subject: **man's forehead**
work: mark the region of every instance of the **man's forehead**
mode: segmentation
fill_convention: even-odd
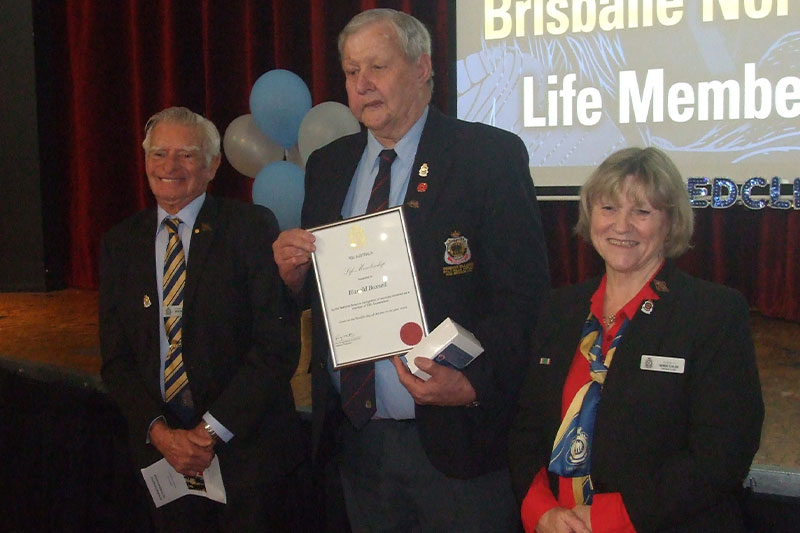
[[[165,144],[153,143],[151,144],[150,151],[164,150],[169,149],[190,152],[201,151],[201,146],[192,144],[193,145],[185,144],[175,144],[166,142]]]
[[[164,122],[156,125],[151,132],[151,149],[162,148],[180,149],[188,151],[201,150],[203,139],[198,127],[194,125],[187,125],[176,123]]]
[[[371,38],[371,45],[368,50],[375,53],[383,43],[393,48],[399,48],[396,32],[390,24],[382,21],[378,21],[360,28],[355,32],[347,37],[343,46],[343,55],[345,60],[353,51],[352,43],[355,41],[362,41],[367,37]]]

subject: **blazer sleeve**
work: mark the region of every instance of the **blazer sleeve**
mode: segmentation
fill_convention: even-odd
[[[500,409],[516,399],[528,363],[530,334],[535,325],[541,303],[550,286],[547,252],[536,196],[528,165],[527,150],[519,137],[492,129],[474,144],[486,146],[482,166],[475,172],[486,172],[478,177],[485,185],[480,217],[481,222],[478,235],[481,270],[482,301],[473,303],[480,311],[473,332],[480,340],[486,352],[463,371],[476,391],[478,400]]]
[[[159,401],[153,397],[153,391],[146,387],[140,370],[145,363],[141,353],[137,353],[136,343],[130,334],[131,322],[138,322],[125,307],[123,302],[132,298],[123,280],[127,278],[125,267],[129,260],[128,254],[124,252],[123,239],[115,238],[110,234],[102,238],[101,247],[99,297],[99,327],[102,361],[101,373],[104,384],[127,420],[130,432],[135,441],[144,444],[148,437],[149,426],[154,419],[164,415]],[[155,309],[153,316],[153,325],[156,326],[158,301],[154,301]],[[138,294],[139,301],[143,298]]]
[[[278,234],[278,222],[269,210],[255,206],[241,206],[242,209],[253,207],[253,216],[248,219],[239,219],[230,226],[226,238],[232,241],[229,246],[235,251],[240,268],[232,279],[215,281],[239,285],[246,294],[242,297],[249,302],[249,330],[244,341],[243,354],[219,394],[208,407],[212,415],[234,434],[234,439],[245,438],[250,432],[258,430],[258,426],[268,414],[286,415],[287,410],[293,410],[290,381],[299,361],[299,316],[280,278],[274,260],[271,246]],[[224,354],[211,354],[211,357],[224,357]],[[233,315],[239,314],[237,310],[230,310]],[[223,344],[226,339],[217,339]]]

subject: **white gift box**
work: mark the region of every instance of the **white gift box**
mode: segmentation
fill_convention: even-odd
[[[428,335],[421,340],[416,346],[404,356],[407,365],[412,374],[426,381],[432,376],[417,367],[414,363],[415,357],[425,357],[445,366],[450,366],[461,370],[485,350],[472,333],[455,322],[448,317]]]

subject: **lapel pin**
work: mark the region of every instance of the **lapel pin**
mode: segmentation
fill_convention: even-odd
[[[551,363],[551,359],[548,357],[541,357],[539,360],[539,364],[542,365],[550,365]]]
[[[406,205],[410,208],[418,209],[419,207],[419,202],[416,200],[411,200],[407,202]]]
[[[426,182],[422,182],[417,185],[417,192],[422,193],[423,193],[427,190],[428,186]]]
[[[668,292],[669,292],[666,282],[657,279],[653,281],[653,285],[656,291],[667,293]]]
[[[418,174],[421,177],[427,177],[429,169],[427,163],[423,163],[420,168]]]
[[[645,300],[642,305],[641,307],[641,311],[646,314],[649,315],[651,314],[654,308],[654,305],[652,300]]]
[[[143,300],[143,307],[145,308],[149,308],[151,305],[151,301],[148,295],[144,295]]]

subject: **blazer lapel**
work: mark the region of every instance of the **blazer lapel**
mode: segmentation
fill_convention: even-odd
[[[131,279],[123,281],[130,287],[127,292],[134,301],[134,305],[143,309],[139,326],[145,335],[144,347],[145,353],[155,355],[147,360],[147,364],[142,370],[147,376],[144,382],[150,385],[159,383],[160,364],[159,353],[159,304],[161,287],[158,287],[156,274],[155,245],[155,237],[158,224],[156,209],[152,209],[145,214],[129,242],[129,256]]]
[[[366,143],[366,131],[361,132],[338,141],[343,143],[339,151],[330,155],[326,152],[325,156],[317,163],[308,167],[306,171],[315,173],[306,182],[312,184],[314,190],[323,192],[309,195],[306,190],[306,200],[303,205],[302,221],[304,229],[308,229],[340,220],[342,207]]]
[[[194,225],[187,268],[186,283],[184,298],[185,304],[191,301],[199,283],[199,272],[207,259],[215,233],[217,224],[218,206],[217,201],[208,193]]]
[[[652,281],[651,286],[658,295],[658,300],[653,301],[649,313],[642,309],[647,305],[646,301],[638,311],[630,328],[623,338],[614,358],[619,359],[633,357],[637,359],[630,364],[640,365],[642,347],[647,346],[652,350],[658,350],[664,353],[654,355],[669,355],[669,347],[672,346],[673,326],[676,322],[673,314],[680,311],[676,305],[681,288],[675,275],[675,264],[668,259],[662,268]]]
[[[405,198],[404,207],[404,213],[410,224],[419,224],[430,212],[438,195],[442,190],[447,180],[451,178],[449,170],[453,160],[450,154],[456,142],[452,137],[453,131],[446,128],[446,118],[433,107],[429,107],[428,117],[420,139]]]

